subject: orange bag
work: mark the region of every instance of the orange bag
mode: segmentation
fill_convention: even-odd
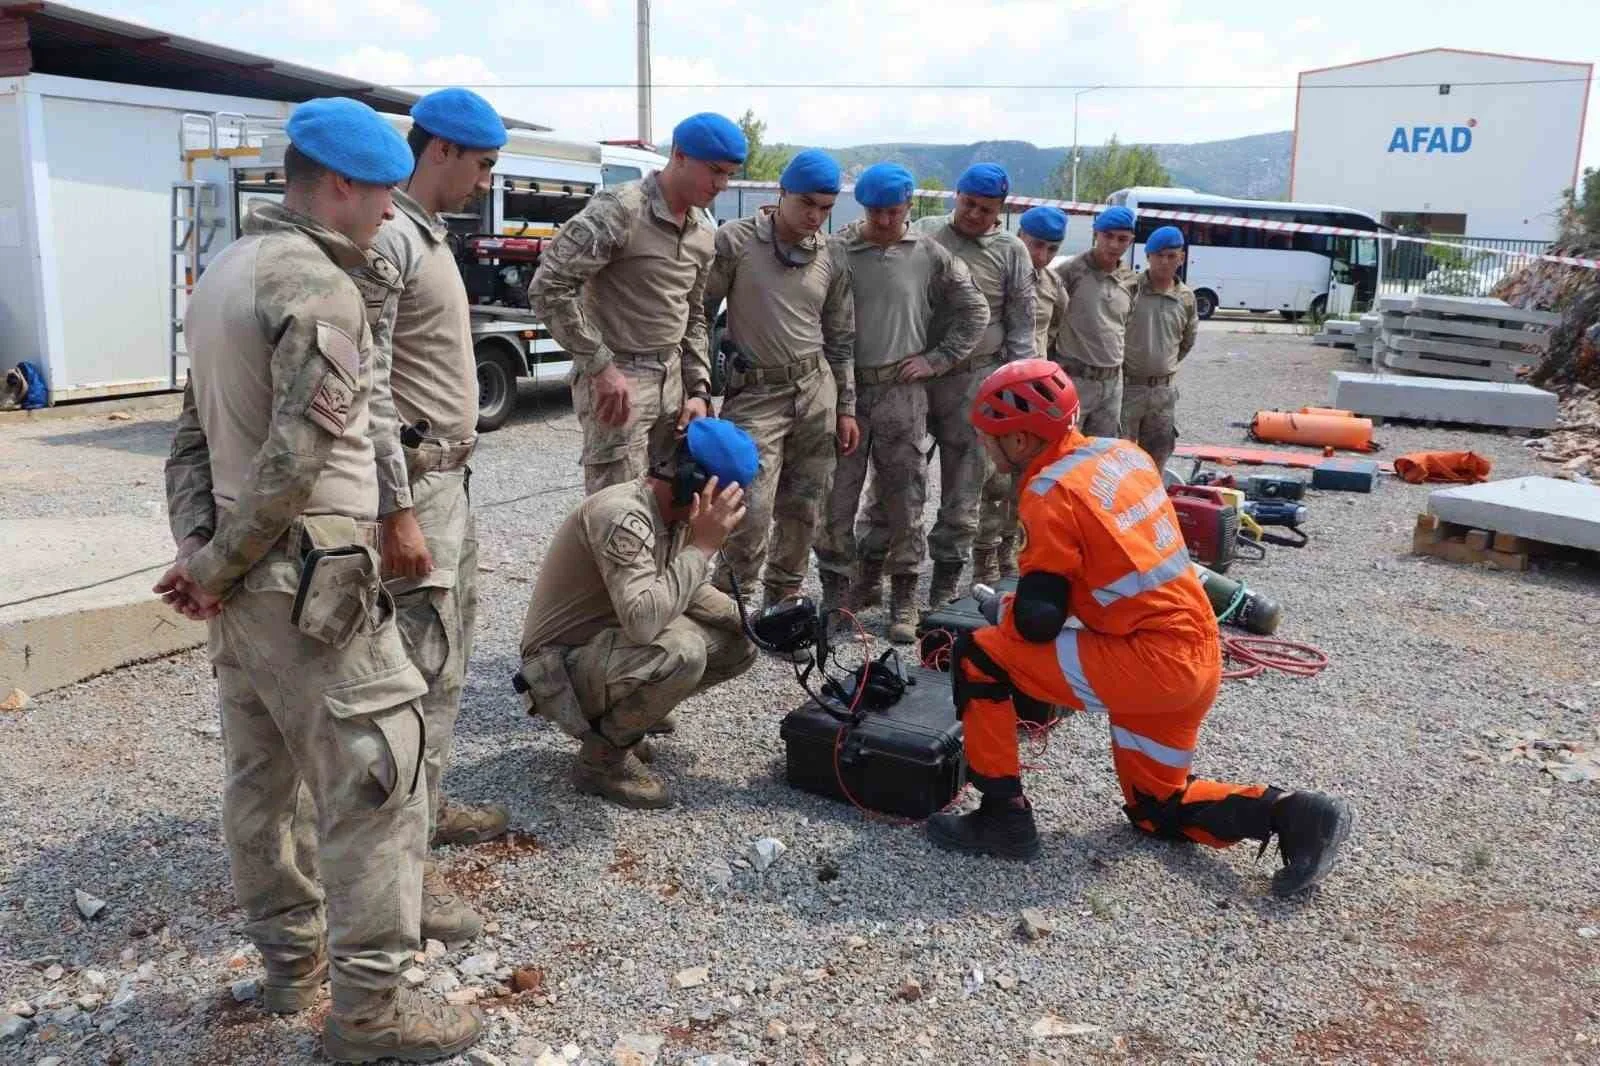
[[[1395,474],[1409,483],[1420,484],[1427,482],[1460,483],[1470,484],[1488,480],[1492,464],[1490,460],[1470,451],[1460,452],[1417,452],[1397,457],[1394,461]]]
[[[1331,447],[1365,452],[1375,450],[1376,446],[1371,440],[1372,424],[1370,419],[1323,414],[1304,414],[1276,411],[1258,411],[1249,428],[1253,438],[1260,441]]]

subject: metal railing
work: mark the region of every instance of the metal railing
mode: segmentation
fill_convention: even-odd
[[[1450,235],[1438,235],[1439,239],[1457,247],[1380,238],[1382,267],[1379,291],[1381,295],[1412,293],[1469,296],[1487,296],[1502,279],[1526,263],[1521,255],[1537,255],[1549,250],[1552,242],[1535,240],[1462,237]]]

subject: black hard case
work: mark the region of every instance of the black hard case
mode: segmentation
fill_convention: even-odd
[[[786,746],[786,779],[793,787],[846,802],[853,801],[872,810],[921,819],[947,806],[965,782],[961,724],[957,721],[948,675],[914,666],[906,670],[912,682],[898,701],[887,709],[867,712],[855,726],[832,715],[809,700],[784,717],[779,733]]]
[[[931,639],[923,640],[927,635],[941,630],[948,633],[950,643],[963,632],[969,632],[990,624],[981,613],[976,599],[968,595],[926,612],[921,617],[916,631],[919,639],[918,650],[924,655],[931,655],[946,643],[942,635]],[[1016,592],[1017,578],[1000,579],[993,586],[997,593],[1002,594]]]

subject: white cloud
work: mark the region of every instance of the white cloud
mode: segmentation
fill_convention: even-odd
[[[269,0],[264,4],[246,9],[236,15],[212,14],[211,24],[228,26],[231,30],[260,34],[276,34],[288,39],[330,42],[372,38],[418,40],[437,34],[441,28],[440,18],[422,0]]]
[[[421,86],[462,84],[481,85],[499,80],[482,57],[458,53],[434,57],[418,62],[405,52],[367,45],[338,57],[334,62],[334,70],[347,76],[382,85],[416,87],[418,92],[427,91]]]

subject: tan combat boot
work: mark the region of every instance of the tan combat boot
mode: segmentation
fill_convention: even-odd
[[[572,771],[571,782],[579,793],[598,795],[621,806],[638,809],[658,809],[672,806],[673,800],[665,781],[651,772],[631,749],[618,748],[597,734],[591,734],[584,742]]]
[[[421,934],[423,939],[434,939],[449,945],[456,945],[476,938],[482,931],[482,919],[453,889],[444,878],[435,861],[425,861],[422,887]]]
[[[1017,551],[1016,538],[1012,536],[1005,536],[1001,539],[998,556],[999,575],[1001,579],[1016,577],[1018,573]]]
[[[972,560],[973,571],[972,580],[974,584],[982,584],[993,586],[1000,576],[999,563],[999,550],[994,547],[986,547],[974,546]]]
[[[872,560],[862,559],[859,564],[859,578],[854,587],[855,593],[855,600],[847,605],[853,612],[881,606],[883,602],[883,560]]]
[[[442,797],[430,846],[481,844],[507,833],[509,818],[507,807],[497,803],[476,806],[455,801],[447,797]]]
[[[930,583],[929,604],[930,608],[939,608],[957,598],[957,587],[964,567],[961,562],[940,562],[936,561],[933,566],[932,578]]]
[[[916,599],[917,574],[891,575],[890,621],[888,636],[890,641],[897,644],[908,644],[915,641],[917,620]]]
[[[264,1010],[277,1014],[297,1013],[314,1005],[319,997],[322,984],[327,980],[329,965],[325,942],[319,946],[316,954],[295,959],[278,959],[264,953],[265,975],[259,986],[258,1001]]]
[[[393,989],[382,992],[363,992],[347,996],[336,990],[334,1006],[324,1027],[324,1053],[333,1061],[365,1063],[391,1058],[405,1062],[429,1062],[452,1057],[472,1046],[483,1033],[483,1016],[474,1006],[451,1006],[426,998],[414,989]]]

